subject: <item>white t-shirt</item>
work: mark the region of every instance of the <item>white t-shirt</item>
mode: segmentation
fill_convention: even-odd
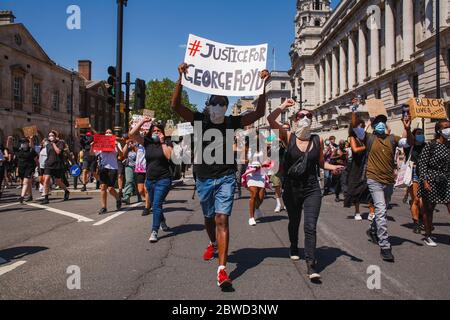
[[[137,148],[136,157],[136,161],[135,172],[138,173],[146,173],[146,166],[145,149],[142,145],[138,145]]]
[[[106,169],[114,170],[118,170],[118,161],[117,157],[118,153],[117,151],[115,152],[96,152],[96,155],[99,156],[100,162],[100,167],[102,167]]]
[[[40,169],[44,169],[45,167],[45,163],[47,159],[47,148],[45,147],[43,148],[42,148],[39,154],[39,167]]]

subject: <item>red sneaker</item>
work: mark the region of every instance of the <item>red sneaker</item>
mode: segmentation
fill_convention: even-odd
[[[230,288],[232,286],[232,282],[227,273],[225,270],[226,269],[223,269],[219,271],[217,278],[218,279],[217,282],[218,286],[222,289]]]
[[[210,261],[210,260],[214,259],[214,254],[215,256],[216,249],[214,245],[210,243],[206,250],[205,251],[203,255],[203,259],[206,261]]]

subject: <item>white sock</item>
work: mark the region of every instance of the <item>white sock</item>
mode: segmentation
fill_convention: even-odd
[[[277,206],[277,207],[281,207],[281,202],[280,198],[276,198]]]
[[[221,271],[226,269],[226,267],[224,266],[219,266],[218,269],[218,273]]]

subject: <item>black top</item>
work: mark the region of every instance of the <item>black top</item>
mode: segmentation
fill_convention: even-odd
[[[83,150],[87,152],[89,152],[91,149],[91,143],[94,142],[94,138],[91,136],[83,136],[80,140],[80,144]]]
[[[18,161],[18,167],[23,168],[35,168],[36,166],[35,158],[38,156],[34,149],[30,148],[27,151],[20,149],[19,150],[16,154]]]
[[[423,144],[414,146],[411,158],[411,161],[415,163],[417,166],[418,160],[419,162],[420,155],[422,151],[426,144],[425,143]],[[406,159],[409,159],[410,154],[411,150],[411,147],[407,148],[405,148],[405,155]]]
[[[236,164],[234,159],[233,144],[233,139],[227,143],[226,138],[226,130],[229,129],[235,130],[243,128],[241,123],[242,117],[240,116],[231,116],[225,117],[224,123],[218,125],[214,124],[208,119],[206,119],[203,113],[196,112],[194,115],[194,121],[202,121],[202,134],[203,141],[197,141],[198,137],[194,134],[194,140],[195,146],[202,146],[201,153],[201,159],[195,158],[194,163],[194,170],[198,178],[209,179],[216,179],[235,174],[236,170]],[[213,162],[212,164],[207,162],[203,159],[205,148],[214,143],[214,138],[210,141],[205,141],[203,136],[208,129],[215,129],[220,131],[222,136],[222,141],[218,147],[223,156],[220,163]],[[213,150],[205,153],[214,159],[216,150],[213,147]],[[226,159],[227,157],[227,152],[231,154],[231,158],[233,158],[233,163],[227,163]]]
[[[47,148],[47,159],[45,163],[45,168],[48,169],[56,170],[61,169],[64,167],[64,152],[65,142],[61,140],[60,140],[56,142],[56,144],[57,148],[61,150],[60,154],[58,155],[57,156],[56,152],[53,147],[52,143],[49,143],[46,148]]]
[[[159,180],[169,178],[171,178],[170,165],[169,161],[165,156],[161,144],[152,142],[154,141],[149,137],[144,137],[144,143],[146,162],[146,175],[147,179],[152,180]]]
[[[312,139],[312,147],[308,153],[307,168],[300,181],[296,181],[293,183],[305,183],[310,184],[311,182],[318,183],[317,170],[318,166],[319,168],[320,152],[320,137],[316,135],[312,135],[310,139]],[[291,134],[288,149],[286,153],[285,159],[284,170],[286,177],[292,165],[294,165],[300,157],[303,157],[305,153],[300,150],[297,145],[296,141],[297,137],[293,134]]]

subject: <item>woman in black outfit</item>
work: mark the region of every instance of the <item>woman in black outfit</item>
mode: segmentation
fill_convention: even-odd
[[[313,116],[311,112],[304,110],[296,114],[295,121],[294,132],[293,133],[282,130],[282,125],[276,120],[284,110],[296,104],[294,100],[288,99],[267,118],[273,130],[278,130],[280,138],[288,147],[284,164],[285,172],[285,178],[283,198],[289,215],[289,236],[291,244],[290,251],[291,260],[299,260],[298,237],[302,211],[304,210],[305,221],[304,225],[305,239],[305,256],[307,265],[308,275],[311,281],[316,281],[320,279],[320,276],[316,270],[317,263],[315,254],[316,248],[316,228],[321,207],[322,195],[318,178],[317,173],[319,167],[325,170],[330,170],[334,175],[339,173],[345,168],[342,166],[327,164],[324,160],[323,145],[323,141],[318,135],[311,135],[310,130]],[[305,156],[307,160],[305,169],[294,172],[298,165]]]
[[[172,183],[172,177],[169,160],[171,159],[173,148],[170,142],[166,140],[164,133],[164,126],[153,123],[147,135],[143,138],[139,133],[141,128],[144,124],[153,121],[149,118],[145,118],[131,131],[129,137],[145,147],[145,153],[147,170],[146,177],[146,188],[149,196],[149,200],[153,207],[153,222],[151,234],[149,241],[155,244],[158,240],[158,232],[161,228],[164,232],[169,230],[165,222],[165,218],[163,214],[163,204],[170,190]]]
[[[26,201],[33,201],[32,192],[32,183],[33,177],[37,164],[38,154],[36,153],[34,148],[33,137],[28,138],[23,138],[19,141],[20,143],[20,147],[16,154],[18,161],[18,174],[23,183],[21,195],[19,198],[19,202],[22,204],[27,196]]]

